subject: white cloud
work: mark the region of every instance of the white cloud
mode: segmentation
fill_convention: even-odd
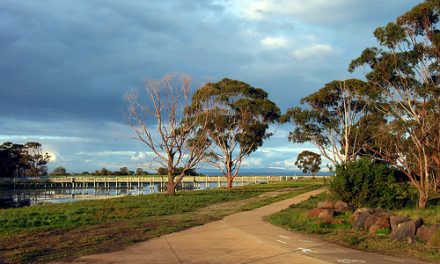
[[[257,168],[262,167],[263,161],[263,159],[262,158],[248,157],[243,160],[242,165],[244,167],[253,167]]]
[[[335,0],[331,1],[325,0],[309,0],[305,1],[301,0],[264,0],[260,1],[250,0],[241,0],[234,3],[235,12],[236,12],[243,17],[250,20],[263,20],[281,16],[285,17],[289,17],[301,20],[305,22],[321,24],[339,22],[345,22],[348,18],[356,17],[357,13],[362,13],[364,8],[365,4],[360,1],[342,0]]]
[[[303,60],[311,58],[317,58],[330,55],[334,53],[335,51],[333,47],[327,44],[315,44],[313,45],[295,50],[291,53],[292,57],[298,60]]]
[[[267,37],[263,39],[262,38],[261,43],[265,46],[271,48],[282,48],[287,46],[288,45],[288,41],[286,38],[282,37]]]
[[[148,158],[156,156],[157,155],[153,152],[136,152],[135,154],[131,155],[130,160],[135,161],[144,161]]]
[[[136,154],[136,152],[134,151],[100,151],[96,152],[81,152],[75,153],[75,155],[90,156],[100,156],[98,157],[107,156],[132,156]]]

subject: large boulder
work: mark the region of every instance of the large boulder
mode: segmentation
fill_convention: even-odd
[[[390,237],[390,238],[394,240],[403,241],[414,242],[416,238],[415,236],[418,228],[423,224],[423,221],[420,217],[419,219],[402,222],[396,226],[398,227],[394,229]]]
[[[440,252],[440,227],[438,227],[432,237],[427,241],[426,246],[429,248],[435,248],[439,250]]]
[[[364,224],[367,218],[371,216],[373,214],[369,211],[365,211],[356,213],[354,213],[350,219],[350,221],[353,227],[359,229],[364,228]]]
[[[385,216],[379,216],[374,224],[375,225],[370,226],[368,230],[369,234],[369,235],[374,236],[376,235],[378,230],[388,230],[390,229],[390,222],[389,217]],[[386,231],[388,232],[390,231]]]
[[[326,200],[327,201],[319,202],[317,208],[322,209],[334,209],[334,205],[332,201]]]
[[[315,209],[312,209],[308,211],[307,211],[303,214],[308,217],[318,217],[319,215],[324,209],[317,208],[313,208]]]
[[[432,238],[430,237],[433,237],[437,231],[438,230],[440,230],[440,224],[436,224],[438,225],[429,225],[431,226],[422,225],[422,226],[418,228],[416,235],[419,241],[426,242]]]
[[[334,208],[338,213],[343,213],[351,210],[350,206],[346,203],[340,200],[335,203]]]
[[[367,217],[364,222],[363,227],[365,228],[363,229],[367,231],[371,228],[370,227],[374,225],[378,219],[378,216],[377,216],[373,214],[368,216]]]
[[[393,232],[396,230],[397,230],[397,226],[401,223],[406,222],[411,220],[410,218],[401,216],[391,216],[390,218],[390,222],[391,228]]]
[[[335,216],[335,211],[332,209],[323,209],[319,215],[318,216],[323,222],[327,223],[331,223],[333,219],[334,214]]]

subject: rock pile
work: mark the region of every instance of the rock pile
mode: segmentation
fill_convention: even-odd
[[[434,248],[440,248],[440,224],[426,225],[422,218],[412,219],[406,217],[394,215],[392,212],[379,208],[375,209],[369,208],[359,208],[353,211],[347,203],[340,201],[335,202],[329,201],[319,202],[317,207],[304,213],[309,217],[318,217],[320,220],[315,223],[340,224],[342,219],[335,219],[336,216],[348,211],[354,212],[348,220],[353,228],[365,230],[370,236],[387,235],[393,240],[413,242],[418,241],[426,243],[427,247]]]

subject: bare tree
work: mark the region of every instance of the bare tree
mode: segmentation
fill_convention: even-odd
[[[128,123],[136,134],[135,139],[141,141],[152,151],[156,154],[156,161],[159,166],[167,168],[168,179],[167,186],[167,194],[175,194],[175,186],[180,183],[188,170],[192,169],[203,159],[205,151],[210,144],[202,130],[206,124],[206,120],[200,120],[202,116],[196,116],[187,110],[191,88],[191,77],[184,75],[166,75],[162,79],[156,80],[151,79],[144,82],[143,97],[137,92],[133,92],[126,94],[124,98],[128,105]],[[182,171],[178,175],[176,167],[183,167]]]

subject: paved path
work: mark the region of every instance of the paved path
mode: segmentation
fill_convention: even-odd
[[[164,263],[168,264],[193,263],[275,263],[279,264],[286,263],[422,263],[416,261],[363,252],[346,248],[314,238],[288,231],[270,224],[263,221],[263,217],[281,210],[292,204],[300,202],[324,190],[316,190],[254,210],[231,215],[221,220],[183,231],[167,235],[144,242],[138,243],[123,250],[110,253],[86,256],[77,259],[74,263]]]

